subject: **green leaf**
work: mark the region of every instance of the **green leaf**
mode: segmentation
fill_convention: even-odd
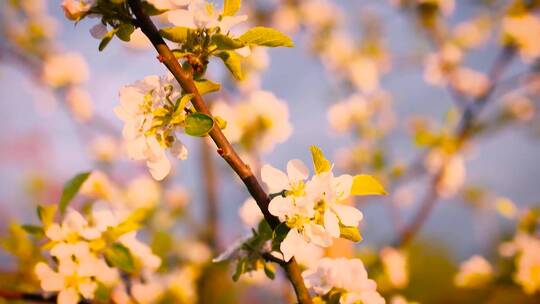
[[[127,217],[123,222],[109,230],[106,232],[110,235],[111,239],[115,239],[119,237],[124,234],[134,231],[140,228],[142,222],[149,216],[150,210],[146,208],[138,208]]]
[[[159,31],[162,37],[173,42],[180,43],[184,43],[188,38],[190,31],[190,29],[185,27],[167,27],[169,28],[164,28]]]
[[[202,95],[220,90],[221,86],[220,84],[207,79],[198,79],[200,80],[195,80],[195,84],[200,95]]]
[[[354,242],[359,242],[363,239],[358,229],[358,227],[350,226],[344,226],[340,224],[340,237],[343,238],[347,239]]]
[[[135,263],[133,258],[128,248],[123,245],[119,243],[114,243],[104,251],[106,261],[112,266],[119,268],[119,269],[128,273],[131,273],[135,271]]]
[[[130,37],[132,33],[133,33],[135,29],[133,25],[131,24],[126,23],[122,23],[117,29],[116,36],[123,41],[127,41],[126,42],[130,41]]]
[[[38,205],[37,209],[36,209],[38,217],[45,228],[46,228],[54,222],[54,218],[58,207],[57,205]]]
[[[274,280],[275,278],[275,267],[273,264],[269,263],[264,263],[264,272],[269,279]]]
[[[86,180],[89,176],[91,172],[85,172],[77,175],[65,183],[64,186],[63,192],[60,199],[59,207],[61,214],[64,214],[66,209],[68,205],[77,193],[82,185]]]
[[[312,156],[315,173],[318,174],[330,171],[332,167],[331,163],[325,157],[321,149],[316,146],[311,146],[310,149]]]
[[[160,10],[155,7],[150,3],[146,1],[143,1],[142,4],[143,11],[147,14],[151,16],[159,15],[167,11],[165,10]]]
[[[233,281],[238,281],[238,280],[243,273],[246,272],[247,266],[248,261],[245,259],[241,259],[237,261],[237,263],[235,271],[232,277]]]
[[[234,16],[239,10],[241,6],[241,0],[224,0],[223,16]]]
[[[360,175],[356,175],[353,179],[353,183],[351,189],[351,195],[386,195],[387,193],[381,183],[373,177],[369,175],[362,174]]]
[[[294,43],[289,37],[282,33],[276,30],[271,28],[261,27],[256,27],[249,30],[239,37],[238,39],[243,42],[248,44],[271,47],[277,47],[281,46],[290,47],[294,47]]]
[[[212,42],[216,45],[218,50],[232,50],[241,48],[245,46],[245,43],[237,39],[232,38],[226,35],[220,34],[214,34],[211,38]]]
[[[274,230],[272,234],[272,249],[278,251],[280,250],[280,243],[284,240],[288,233],[289,233],[290,229],[286,224],[287,223],[280,223]]]
[[[112,39],[117,31],[119,29],[114,29],[110,31],[102,38],[102,39],[98,47],[99,52],[100,51],[103,51]]]
[[[193,136],[203,137],[207,135],[211,130],[214,126],[214,120],[208,115],[201,113],[195,112],[197,113],[192,113],[187,116],[185,122],[185,130],[186,134]]]
[[[217,56],[222,59],[222,60],[225,64],[227,68],[232,74],[234,78],[238,80],[242,80],[244,77],[243,71],[241,66],[241,62],[242,58],[240,55],[233,51],[224,51],[217,53]]]
[[[22,225],[21,228],[28,233],[33,235],[40,236],[44,235],[44,231],[42,227],[34,225]]]

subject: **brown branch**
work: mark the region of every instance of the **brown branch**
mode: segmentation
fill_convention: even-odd
[[[7,290],[0,290],[0,299],[2,299],[14,301],[18,301],[22,300],[30,302],[38,303],[56,303],[56,295],[52,295],[49,297],[47,297],[41,294],[27,293],[20,292]]]
[[[490,84],[485,93],[477,98],[466,108],[462,114],[460,123],[456,130],[456,136],[458,144],[458,149],[462,148],[464,143],[473,135],[475,127],[475,121],[480,111],[489,101],[503,72],[513,59],[516,51],[514,47],[510,46],[506,46],[501,51],[495,60],[493,65],[488,74],[490,80]],[[446,164],[443,164],[439,170],[433,175],[426,194],[422,201],[421,205],[411,221],[402,231],[398,239],[394,242],[396,246],[401,247],[406,245],[414,238],[428,218],[439,199],[439,195],[437,190],[437,186],[442,178]]]
[[[217,185],[217,181],[216,172],[212,157],[210,144],[205,140],[200,140],[200,153],[201,159],[200,159],[203,175],[203,183],[206,196],[205,201],[206,199],[206,223],[207,229],[204,236],[213,251],[216,252],[218,248],[218,233],[219,219],[218,208]]]
[[[156,49],[159,55],[159,59],[168,69],[176,79],[185,92],[193,94],[192,103],[197,111],[208,115],[212,115],[196,87],[191,73],[183,69],[165,42],[160,35],[158,30],[150,18],[143,10],[140,0],[129,0],[128,4],[136,18],[137,25],[148,38]],[[237,174],[241,179],[256,202],[263,214],[265,219],[273,229],[280,223],[277,217],[273,216],[268,210],[269,198],[256,178],[249,167],[240,158],[230,143],[219,128],[213,128],[209,134],[218,148],[218,152],[221,156]],[[295,290],[299,303],[312,303],[311,299],[301,276],[299,267],[294,258],[286,264],[284,268]]]

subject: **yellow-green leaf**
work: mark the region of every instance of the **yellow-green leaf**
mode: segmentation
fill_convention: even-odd
[[[101,39],[98,49],[99,51],[103,51],[112,39],[117,31],[119,29],[114,29],[110,31]]]
[[[135,29],[133,25],[131,24],[126,23],[122,23],[117,29],[116,36],[123,41],[127,41],[126,42],[130,41],[130,37],[132,33],[133,33]]]
[[[286,47],[293,47],[294,45],[293,41],[289,37],[282,33],[276,30],[271,28],[261,27],[256,27],[249,30],[239,37],[238,39],[246,44],[250,44],[262,46],[273,47],[285,46]]]
[[[173,42],[180,43],[181,43],[185,42],[188,38],[190,31],[190,29],[185,27],[167,27],[169,28],[164,28],[159,31],[162,37]]]
[[[353,183],[351,189],[351,195],[386,195],[387,193],[382,184],[378,180],[373,177],[369,175],[362,174],[360,175],[356,175],[353,179]]]
[[[214,120],[209,116],[205,114],[196,112],[197,113],[192,113],[187,116],[185,122],[185,131],[188,135],[201,137],[205,136],[210,132],[214,125]]]
[[[200,80],[195,80],[195,84],[199,93],[202,95],[220,90],[221,86],[220,84],[207,79],[198,79]]]
[[[237,13],[241,6],[241,0],[224,0],[223,16],[233,16]]]
[[[38,217],[45,228],[46,228],[51,224],[54,222],[54,218],[58,207],[57,205],[39,205],[37,208],[37,213]]]
[[[232,38],[226,35],[220,34],[214,34],[211,38],[212,42],[216,45],[218,50],[230,50],[237,49],[241,48],[245,46],[245,43],[237,39]]]
[[[234,78],[238,80],[242,80],[244,77],[243,71],[241,66],[241,62],[242,58],[240,55],[233,51],[223,51],[217,54],[217,56],[222,59],[229,71],[230,71]]]
[[[115,243],[109,247],[105,251],[105,258],[108,264],[128,273],[131,273],[135,271],[135,263],[133,258],[128,248],[123,245],[119,243]]]
[[[65,183],[63,191],[60,200],[59,205],[59,209],[62,215],[64,213],[68,205],[76,194],[77,194],[80,188],[84,182],[89,176],[91,172],[85,172],[77,175]]]
[[[325,157],[323,153],[319,148],[315,146],[311,146],[310,148],[312,156],[315,173],[317,174],[325,172],[330,171],[332,166],[330,162]]]
[[[358,227],[348,226],[344,226],[340,224],[340,237],[343,238],[347,239],[354,242],[359,242],[363,239],[358,229]]]

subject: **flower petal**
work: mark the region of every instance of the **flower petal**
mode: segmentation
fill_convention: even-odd
[[[297,159],[292,159],[294,160],[290,160],[287,164],[287,174],[289,179],[293,182],[304,181],[302,180],[308,179],[307,178],[309,174],[309,170],[301,160]]]
[[[289,184],[289,180],[287,176],[281,171],[277,169],[270,165],[264,165],[261,169],[261,178],[264,183],[268,186],[270,193],[276,193],[288,188]]]
[[[337,215],[342,224],[346,226],[354,226],[354,227],[358,226],[360,221],[363,219],[363,213],[359,210],[352,206],[345,205],[341,204],[333,204],[332,209]]]
[[[326,229],[326,231],[330,233],[331,236],[335,238],[339,237],[340,233],[339,225],[339,221],[335,213],[328,209],[327,209],[324,214],[324,225]]]
[[[281,242],[280,247],[281,252],[283,253],[284,259],[287,262],[293,257],[298,249],[302,246],[307,246],[306,242],[296,229],[291,229],[283,241]]]
[[[73,288],[63,289],[58,295],[57,302],[59,304],[76,304],[78,303],[80,298],[78,292]]]
[[[286,197],[278,196],[274,198],[273,198],[268,207],[269,211],[271,214],[276,216],[281,220],[283,221],[286,215],[287,215],[292,211],[291,209],[293,208],[292,199]]]

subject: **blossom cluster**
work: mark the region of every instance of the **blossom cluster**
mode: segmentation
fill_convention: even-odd
[[[276,216],[290,229],[280,245],[280,249],[286,261],[290,260],[298,251],[310,244],[314,244],[321,247],[327,247],[332,244],[334,238],[344,237],[358,242],[361,238],[357,230],[360,222],[363,218],[363,213],[348,203],[352,195],[372,194],[379,195],[385,193],[383,188],[374,178],[364,175],[355,176],[347,175],[334,176],[331,165],[324,157],[318,148],[312,146],[312,152],[315,170],[315,174],[308,182],[309,170],[301,160],[292,160],[287,163],[287,174],[269,165],[264,165],[261,170],[261,176],[270,193],[276,194],[269,205],[269,212]]]
[[[223,132],[232,143],[237,143],[246,150],[261,153],[270,152],[276,144],[282,143],[288,139],[292,132],[292,127],[289,121],[289,113],[287,105],[283,100],[279,99],[270,92],[260,90],[256,90],[248,93],[245,100],[241,100],[237,103],[230,105],[224,101],[218,100],[213,106],[213,113],[226,120],[227,125]]]
[[[45,232],[48,242],[45,246],[53,260],[52,267],[50,262],[41,262],[36,265],[35,271],[44,292],[58,292],[58,304],[78,303],[81,299],[92,300],[100,288],[111,290],[119,286],[121,277],[120,270],[130,273],[135,272],[155,271],[161,265],[161,259],[152,253],[151,249],[136,238],[136,233],[132,227],[137,224],[130,217],[130,213],[116,212],[102,202],[98,202],[93,205],[91,213],[87,219],[80,213],[70,208],[61,223],[53,222],[45,225]]]
[[[164,76],[148,76],[134,84],[123,87],[120,91],[120,106],[115,108],[115,113],[125,124],[122,132],[126,141],[127,153],[133,160],[145,160],[150,172],[155,179],[160,180],[169,174],[171,168],[171,164],[166,154],[166,149],[170,150],[173,156],[179,159],[187,159],[187,149],[177,136],[186,118],[185,108],[190,96],[182,96],[180,87],[171,74]]]
[[[340,304],[352,304],[356,303],[371,304],[381,304],[386,303],[384,299],[377,291],[377,286],[376,282],[368,278],[368,274],[361,260],[355,259],[338,258],[338,259],[323,258],[313,267],[303,272],[302,275],[308,288],[317,295],[324,299],[325,297],[329,299],[338,299]]]

